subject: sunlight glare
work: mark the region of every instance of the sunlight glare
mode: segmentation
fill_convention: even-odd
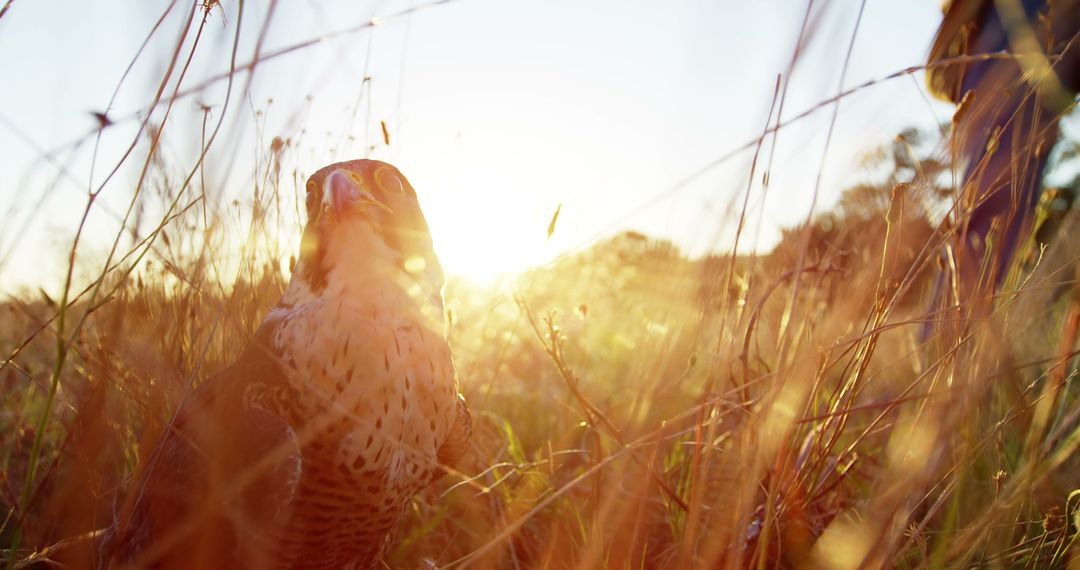
[[[549,205],[546,198],[538,198],[539,192],[529,192],[517,186],[522,183],[510,173],[480,166],[477,171],[467,168],[460,173],[458,180],[445,182],[422,166],[412,174],[440,261],[447,275],[461,277],[479,283],[489,283],[504,275],[518,273],[551,260],[565,247],[558,234],[549,241],[546,232],[558,198],[553,196]],[[513,189],[504,188],[504,184],[514,185]]]
[[[445,271],[450,276],[458,276],[480,283],[488,283],[503,275],[518,273],[546,262],[556,253],[548,245],[544,238],[542,226],[536,228],[514,223],[512,219],[499,217],[493,211],[479,217],[475,211],[468,217],[481,219],[471,223],[465,223],[464,212],[433,210],[429,218],[436,249]]]

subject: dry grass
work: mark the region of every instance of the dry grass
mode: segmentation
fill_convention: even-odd
[[[463,390],[477,423],[471,450],[455,475],[444,478],[411,503],[386,564],[391,567],[567,568],[816,567],[1042,567],[1077,565],[1080,414],[1073,382],[1080,297],[1072,287],[1078,239],[1063,239],[989,302],[971,302],[930,316],[938,325],[923,339],[929,284],[940,270],[936,258],[954,225],[928,220],[948,199],[941,148],[912,142],[912,133],[882,154],[892,173],[886,181],[851,189],[839,207],[788,233],[778,249],[764,256],[687,259],[671,244],[625,233],[491,287],[452,280],[446,292],[452,343]],[[135,142],[144,162],[127,219],[157,218],[128,248],[116,246],[102,272],[86,269],[72,253],[66,289],[59,300],[27,294],[0,305],[0,543],[15,568],[53,561],[84,568],[94,561],[96,531],[107,526],[140,457],[145,456],[185,394],[233,359],[285,286],[277,261],[289,255],[277,238],[298,231],[300,220],[292,205],[299,175],[282,170],[282,156],[300,150],[276,138],[262,154],[242,233],[228,231],[234,209],[207,207],[201,162],[174,172],[158,147],[166,127],[148,125]],[[162,80],[161,106],[184,96],[183,82]],[[212,121],[202,129],[205,150],[211,148],[217,131]],[[224,265],[209,251],[235,252]],[[177,46],[174,63],[188,56]]]
[[[477,430],[460,476],[446,478],[412,503],[388,563],[392,568],[470,562],[477,567],[544,567],[849,566],[856,561],[911,567],[977,564],[1042,567],[1069,559],[1075,505],[1077,425],[1075,395],[1066,389],[1071,376],[1072,343],[1053,344],[1059,330],[1075,336],[1075,309],[1047,309],[1049,339],[1035,355],[1014,340],[1029,335],[1009,296],[992,313],[918,343],[921,278],[912,270],[934,233],[915,217],[867,215],[865,224],[822,216],[834,230],[803,272],[797,292],[785,247],[762,259],[685,259],[670,245],[628,233],[519,278],[514,286],[482,288],[455,280],[448,288],[452,340],[464,391],[475,412]],[[48,558],[83,567],[92,557],[91,532],[106,526],[127,478],[186,392],[229,361],[283,289],[281,271],[251,269],[235,286],[223,289],[198,266],[175,261],[103,287],[109,292],[69,345],[48,424],[38,432],[56,359],[55,302],[16,300],[4,305],[3,349],[32,338],[3,368],[4,533],[8,543],[21,534],[19,560]],[[35,441],[42,445],[26,511],[17,507]],[[844,230],[851,230],[872,247],[844,252]],[[737,273],[729,290],[717,287],[733,264]],[[80,316],[90,307],[76,302],[67,311]]]

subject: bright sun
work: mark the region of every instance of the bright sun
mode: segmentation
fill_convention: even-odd
[[[416,177],[420,182],[415,183],[440,261],[446,273],[482,283],[489,282],[502,275],[519,272],[546,262],[558,253],[559,234],[550,243],[546,232],[556,205],[551,197],[537,199],[538,192],[530,194],[520,189],[510,191],[484,181],[513,179],[511,173],[499,173],[494,175],[490,172],[462,172],[462,179],[473,183],[445,184],[435,176],[427,177],[421,172]]]
[[[428,216],[437,253],[446,273],[481,283],[487,283],[502,275],[516,273],[541,264],[554,254],[546,243],[542,229],[514,227],[514,224],[488,218],[481,224],[464,224],[452,219],[446,224],[444,217],[434,212]]]

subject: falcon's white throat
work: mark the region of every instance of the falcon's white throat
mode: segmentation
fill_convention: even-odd
[[[377,304],[399,307],[404,312],[413,312],[417,314],[401,314],[402,318],[425,324],[428,330],[441,336],[445,334],[445,314],[443,308],[441,272],[436,264],[419,257],[401,261],[399,253],[388,246],[371,221],[357,215],[334,225],[319,238],[324,240],[320,271],[325,275],[325,286],[316,293],[306,277],[309,273],[303,265],[308,260],[302,260],[296,267],[278,308],[272,312],[271,318],[320,300],[332,300],[338,304],[361,310]]]

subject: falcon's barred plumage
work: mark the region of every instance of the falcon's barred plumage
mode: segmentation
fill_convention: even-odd
[[[104,566],[178,568],[366,568],[375,565],[407,501],[464,452],[472,428],[468,410],[459,393],[446,337],[442,292],[444,277],[413,188],[394,166],[368,159],[333,164],[316,172],[307,182],[307,221],[298,262],[284,295],[237,361],[202,385],[184,401],[154,454],[146,461],[122,513],[103,546]]]

